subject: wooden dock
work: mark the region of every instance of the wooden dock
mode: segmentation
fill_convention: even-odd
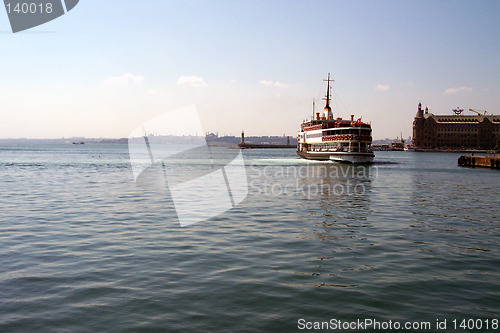
[[[466,155],[458,157],[458,166],[475,168],[476,167],[488,168],[500,170],[500,156],[481,156]]]

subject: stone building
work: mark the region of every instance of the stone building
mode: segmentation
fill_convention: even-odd
[[[500,141],[500,115],[435,115],[429,112],[427,107],[423,111],[421,103],[418,103],[418,110],[413,123],[413,144],[416,149],[494,149],[498,141]]]

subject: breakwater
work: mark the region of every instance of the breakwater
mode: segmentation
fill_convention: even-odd
[[[274,144],[257,144],[245,143],[241,143],[237,145],[239,146],[238,147],[242,149],[262,149],[281,148],[295,148],[298,146],[289,144],[288,145]]]

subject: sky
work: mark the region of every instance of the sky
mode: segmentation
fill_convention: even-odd
[[[204,132],[238,136],[243,129],[246,135],[296,135],[302,121],[311,116],[313,97],[318,111],[323,108],[327,73],[334,79],[332,108],[335,115],[347,118],[352,114],[372,124],[374,139],[408,137],[412,132],[412,124],[419,101],[434,114],[452,114],[452,108],[487,110],[491,115],[500,113],[500,1],[422,0],[415,1],[257,0],[180,0],[176,1],[82,0],[70,12],[50,22],[23,32],[12,33],[6,11],[0,8],[0,138],[126,137],[137,127],[155,117],[191,105],[196,106]]]

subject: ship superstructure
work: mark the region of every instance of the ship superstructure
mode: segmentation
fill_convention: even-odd
[[[353,115],[347,120],[340,117],[334,118],[332,110],[330,106],[330,85],[331,79],[328,73],[327,85],[326,102],[323,112],[316,112],[312,119],[302,123],[298,138],[297,154],[303,158],[317,160],[328,160],[351,163],[369,163],[373,162],[374,156],[371,146],[372,142],[372,133],[371,124],[363,122],[359,117],[356,121]]]

